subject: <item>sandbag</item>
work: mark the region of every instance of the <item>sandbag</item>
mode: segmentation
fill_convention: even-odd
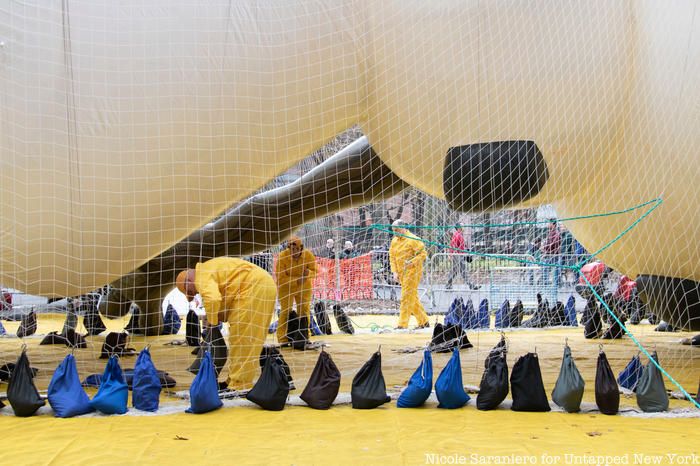
[[[50,332],[41,340],[40,345],[64,345],[68,347],[81,348],[87,348],[87,343],[84,337],[80,334],[76,333],[74,329],[67,329],[62,335],[57,332]]]
[[[201,330],[200,321],[199,317],[193,309],[190,309],[187,314],[186,319],[186,342],[188,346],[194,347],[198,347],[200,343],[201,335]]]
[[[90,399],[83,389],[80,382],[74,355],[68,354],[57,368],[54,373],[48,387],[48,400],[53,410],[56,417],[67,418],[76,416],[88,413],[94,410],[90,404]]]
[[[528,353],[519,358],[513,367],[510,378],[511,392],[513,400],[511,410],[516,411],[539,412],[546,412],[551,410],[547,399],[542,379],[538,356],[534,353]]]
[[[334,317],[339,328],[341,332],[348,334],[354,334],[354,326],[345,312],[337,303],[333,307],[333,311]]]
[[[451,357],[447,364],[438,377],[435,384],[435,390],[439,403],[438,408],[451,409],[456,409],[465,405],[470,399],[469,395],[464,391],[459,350],[455,348]]]
[[[263,368],[261,376],[256,382],[252,389],[246,395],[246,399],[256,404],[265,410],[276,411],[280,411],[284,408],[290,389],[289,383],[287,377],[283,368],[276,358],[268,357]]]
[[[168,373],[161,370],[157,370],[157,374],[162,388],[171,388],[175,387],[177,383],[173,377]],[[99,388],[102,378],[102,374],[91,374],[84,379],[81,385],[87,387]],[[123,369],[122,373],[129,390],[133,390],[133,383],[134,369]]]
[[[658,325],[654,330],[654,331],[659,332],[676,332],[679,330],[668,323],[664,321],[661,321]]]
[[[120,357],[133,356],[136,354],[135,349],[126,347],[129,335],[125,332],[118,333],[114,332],[107,333],[107,335],[101,349],[100,359],[106,359],[115,355]]]
[[[127,413],[128,388],[123,376],[122,370],[119,364],[119,359],[115,356],[111,356],[108,361],[101,379],[101,383],[97,393],[90,402],[91,407],[105,414],[122,414]]]
[[[268,334],[275,334],[277,329],[278,324],[278,320],[273,321],[268,328]]]
[[[293,385],[293,381],[290,369],[279,350],[279,349],[273,346],[263,346],[261,353],[259,357],[259,363],[262,371],[265,365],[267,358],[272,358],[276,360],[282,367],[285,373],[291,389]]]
[[[597,364],[595,384],[595,395],[596,403],[601,413],[609,415],[618,414],[620,397],[618,386],[611,368],[606,357],[605,353],[601,350],[598,357]]]
[[[353,379],[351,390],[352,409],[372,409],[392,401],[387,395],[385,382],[381,368],[381,354],[378,350],[372,356],[360,369]]]
[[[575,304],[575,297],[571,294],[568,299],[565,307],[566,325],[574,327],[578,326]]]
[[[310,331],[312,336],[318,336],[323,335],[315,320],[313,315],[311,315],[310,324]]]
[[[463,322],[463,317],[464,303],[462,297],[457,297],[452,302],[444,319],[444,325],[461,325]]]
[[[141,312],[140,307],[133,305],[131,307],[131,314],[130,319],[125,329],[129,334],[134,335],[145,335],[145,329],[140,325],[141,320],[140,316]]]
[[[548,324],[550,326],[568,326],[568,319],[565,308],[563,302],[557,301],[555,305],[551,310],[551,315]]]
[[[541,328],[545,327],[549,325],[549,306],[548,301],[543,299],[539,292],[537,295],[537,300],[538,304],[535,313],[528,320],[521,324],[524,328]]]
[[[16,365],[15,363],[8,363],[0,366],[0,381],[9,381]],[[38,372],[38,368],[31,367],[30,369],[32,374],[32,378],[36,376]]]
[[[21,321],[17,331],[17,337],[22,338],[33,335],[37,329],[37,319],[36,314],[32,309],[28,314],[24,314],[21,319]]]
[[[509,323],[510,305],[509,300],[506,299],[501,305],[496,313],[495,320],[495,328],[501,328],[508,327]]]
[[[170,304],[168,304],[163,319],[163,323],[161,331],[161,335],[174,335],[178,333],[181,327],[181,320],[177,312],[174,307]]]
[[[197,352],[197,356],[195,360],[187,370],[196,375],[198,372],[203,356],[206,351],[211,352],[210,356],[218,377],[223,368],[226,364],[228,357],[228,349],[224,338],[221,331],[221,326],[218,325],[207,328],[203,333],[204,340]]]
[[[464,349],[473,347],[469,340],[465,331],[458,325],[450,325],[444,326],[438,322],[434,327],[430,347],[429,345],[430,350],[440,353],[446,353],[451,351],[455,348]]]
[[[521,300],[517,300],[515,304],[511,310],[509,314],[508,323],[508,327],[522,327],[522,321],[524,313],[524,307]]]
[[[145,347],[139,354],[136,361],[133,372],[132,391],[132,404],[137,410],[153,412],[157,411],[159,406],[159,399],[161,391],[161,380],[151,358],[149,347]]]
[[[292,348],[298,350],[305,350],[308,339],[308,321],[306,316],[300,318],[295,311],[290,311],[287,323],[287,339]]]
[[[190,396],[190,407],[186,409],[186,413],[203,414],[218,409],[224,405],[218,395],[218,385],[217,376],[210,352],[206,348],[203,352],[198,370],[189,390]]]
[[[489,304],[487,299],[483,299],[480,303],[478,312],[477,316],[478,324],[478,328],[485,329],[490,328],[490,319]]]
[[[617,381],[618,385],[629,390],[635,390],[643,370],[643,368],[638,355],[634,355],[627,365],[618,375]]]
[[[6,330],[1,321],[0,323],[0,336],[6,335]]]
[[[61,335],[66,335],[69,330],[76,331],[78,322],[78,317],[75,311],[74,303],[73,299],[68,299],[67,303],[66,316],[63,327],[61,331]]]
[[[336,398],[339,391],[341,379],[341,374],[339,370],[328,353],[322,350],[318,358],[315,366],[311,374],[308,382],[300,397],[310,407],[316,409],[329,409]]]
[[[469,298],[464,305],[463,308],[461,321],[457,324],[463,329],[474,329],[478,328],[478,317],[477,313],[474,308],[473,301]]]
[[[585,387],[585,383],[572,358],[570,347],[565,345],[560,372],[552,392],[552,399],[555,403],[566,411],[571,413],[580,411],[580,406]]]
[[[13,368],[9,381],[7,391],[7,398],[14,411],[15,416],[22,417],[28,417],[33,415],[40,407],[44,406],[45,401],[41,399],[33,380],[33,372],[30,366],[29,359],[24,348]]]
[[[642,411],[647,412],[662,412],[668,410],[669,402],[662,374],[656,365],[650,360],[645,367],[639,380],[636,391],[637,403]],[[658,362],[658,356],[655,350],[652,354],[652,358]]]
[[[507,358],[507,347],[503,336],[498,344],[491,350],[485,361],[485,369],[481,379],[479,393],[476,400],[477,409],[482,410],[489,410],[496,409],[503,401],[508,394],[509,390]]]
[[[322,301],[317,301],[314,305],[314,317],[321,333],[327,335],[332,335],[332,330],[330,320],[327,313],[325,303]]]
[[[581,319],[584,326],[584,336],[586,339],[597,338],[600,336],[602,329],[602,324],[597,304],[594,297],[590,297],[588,300]]]
[[[88,333],[86,333],[90,336],[98,335],[99,334],[106,330],[106,326],[102,320],[98,310],[92,307],[83,315],[83,324]]]
[[[426,349],[423,354],[423,358],[420,364],[409,380],[406,388],[401,393],[397,402],[397,407],[402,408],[413,408],[422,406],[431,394],[432,390],[433,369],[431,352]]]
[[[608,329],[604,333],[601,338],[604,339],[619,339],[623,337],[625,333],[622,327],[618,322],[613,320]]]
[[[637,325],[644,318],[644,314],[645,310],[640,298],[635,288],[632,290],[629,303],[628,308],[630,315],[629,320],[632,325]]]

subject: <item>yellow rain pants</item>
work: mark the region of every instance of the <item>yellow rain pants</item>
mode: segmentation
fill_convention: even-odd
[[[419,327],[428,323],[428,317],[418,295],[418,287],[423,271],[423,264],[428,255],[420,238],[407,231],[406,236],[395,236],[392,240],[390,248],[390,263],[392,272],[397,275],[401,288],[400,314],[398,324],[398,328],[407,328],[411,315],[415,316]]]
[[[296,302],[296,311],[299,318],[305,317],[310,324],[310,308],[313,291],[313,281],[317,272],[315,256],[311,251],[304,249],[298,259],[294,259],[287,248],[279,254],[276,271],[280,305],[280,314],[277,329],[277,338],[280,343],[287,342],[287,325],[292,306]],[[305,270],[309,270],[302,283],[298,283],[303,275]]]

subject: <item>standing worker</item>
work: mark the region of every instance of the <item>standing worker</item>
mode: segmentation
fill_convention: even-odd
[[[270,274],[261,268],[247,261],[235,258],[219,257],[196,265],[196,269],[187,269],[180,272],[176,279],[176,286],[186,296],[188,301],[192,301],[198,292],[201,296],[206,314],[206,326],[211,328],[223,321],[229,321],[229,374],[226,387],[233,390],[243,390],[252,388],[254,378],[259,372],[259,357],[275,307],[276,289],[274,281]]]
[[[405,228],[405,222],[399,219],[393,222],[392,227],[395,235],[391,242],[389,253],[391,269],[395,278],[401,286],[400,314],[397,329],[407,329],[411,315],[415,316],[418,322],[417,328],[429,328],[429,320],[418,295],[418,286],[422,276],[423,264],[427,257],[427,253],[424,244],[420,239]]]
[[[277,338],[280,343],[288,342],[287,333],[287,326],[290,312],[295,301],[298,318],[306,317],[310,326],[310,307],[313,290],[313,282],[317,272],[316,261],[314,254],[303,246],[301,239],[297,237],[293,237],[288,240],[286,249],[280,253],[277,265],[277,283],[281,310],[277,330]]]

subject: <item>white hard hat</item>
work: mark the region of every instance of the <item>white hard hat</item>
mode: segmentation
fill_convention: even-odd
[[[353,247],[353,243],[350,241],[345,241],[344,246],[345,249],[352,249]]]

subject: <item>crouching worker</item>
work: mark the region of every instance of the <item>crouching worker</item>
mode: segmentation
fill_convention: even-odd
[[[418,322],[418,328],[429,328],[429,319],[419,298],[418,289],[423,270],[423,264],[427,257],[427,253],[423,242],[405,228],[405,223],[399,219],[392,224],[392,229],[396,234],[392,240],[389,253],[391,269],[395,279],[401,284],[400,314],[397,329],[407,329],[411,315],[415,316]]]
[[[579,279],[579,281],[575,288],[578,294],[582,297],[587,300],[594,295],[592,291],[591,285],[600,298],[605,292],[605,286],[604,281],[607,277],[610,271],[610,269],[603,263],[599,261],[596,261],[585,265],[581,269],[582,276]]]
[[[188,269],[179,273],[176,280],[176,287],[191,301],[198,292],[201,296],[206,314],[206,327],[213,327],[224,321],[229,322],[229,357],[228,362],[229,372],[227,387],[233,390],[243,390],[252,388],[254,378],[259,372],[259,355],[265,339],[268,327],[274,313],[276,297],[276,287],[272,276],[261,268],[249,262],[236,258],[220,257],[196,265],[196,269]]]
[[[276,273],[280,304],[280,315],[276,333],[279,343],[288,343],[287,333],[289,316],[293,306],[296,302],[296,312],[299,319],[306,317],[308,339],[308,326],[310,322],[310,305],[312,300],[313,282],[317,272],[315,255],[309,250],[305,249],[300,238],[294,236],[288,240],[286,249],[279,254]]]

